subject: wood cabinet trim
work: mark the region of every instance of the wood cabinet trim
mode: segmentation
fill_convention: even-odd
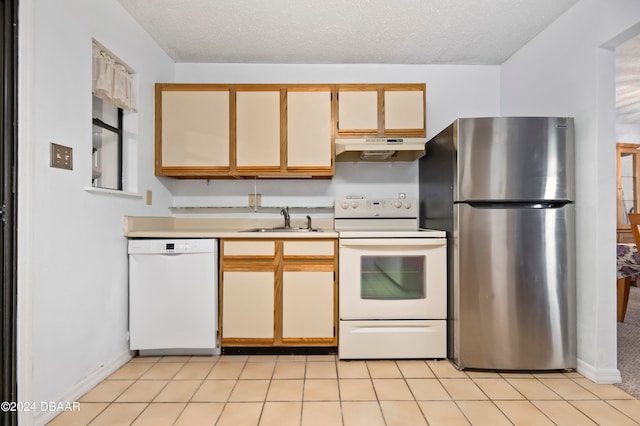
[[[160,89],[162,91],[230,91],[233,87],[233,85],[221,84],[192,83],[191,83],[156,83],[156,90]]]
[[[154,141],[154,172],[155,176],[164,176],[162,164],[162,98],[163,84],[156,84],[154,98],[155,106],[154,110],[155,114],[154,133],[155,138]]]
[[[287,112],[288,107],[287,100],[287,91],[285,88],[281,88],[280,91],[280,172],[286,173],[287,169],[288,162],[287,147],[288,143]]]

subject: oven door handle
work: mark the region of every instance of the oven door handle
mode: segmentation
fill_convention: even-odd
[[[382,239],[340,239],[339,243],[341,247],[389,247],[400,246],[423,247],[429,247],[446,246],[446,238],[427,238],[405,239],[388,239],[384,238]]]

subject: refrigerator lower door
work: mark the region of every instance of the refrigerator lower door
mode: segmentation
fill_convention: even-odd
[[[574,223],[574,205],[570,204],[552,208],[502,204],[493,209],[491,205],[475,206],[456,203],[455,210],[453,291],[453,361],[461,368],[508,370],[548,370],[576,368],[575,238]]]

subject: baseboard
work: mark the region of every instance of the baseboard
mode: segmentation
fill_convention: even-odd
[[[617,369],[597,369],[593,366],[579,359],[577,361],[577,371],[584,376],[589,379],[598,384],[609,384],[620,383],[622,380],[620,371]]]
[[[131,353],[127,350],[107,364],[101,367],[88,376],[54,402],[63,404],[76,402],[78,399],[125,364],[132,358]],[[44,425],[61,413],[54,411],[37,412],[34,418],[36,426]]]

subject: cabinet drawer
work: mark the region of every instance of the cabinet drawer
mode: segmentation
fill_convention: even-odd
[[[222,243],[222,251],[223,257],[240,256],[264,256],[275,257],[275,241],[234,241],[224,240]]]
[[[326,241],[284,241],[283,246],[284,244],[283,252],[284,256],[288,257],[295,256],[311,256],[334,257],[334,240],[328,240]]]

